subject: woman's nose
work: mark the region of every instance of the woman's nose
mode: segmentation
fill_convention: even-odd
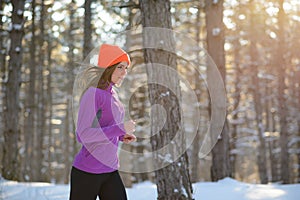
[[[122,70],[121,74],[124,75],[128,74],[127,73],[126,69],[125,69],[123,70]]]

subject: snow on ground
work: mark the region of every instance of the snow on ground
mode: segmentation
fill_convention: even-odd
[[[215,183],[209,182],[202,182],[193,184],[194,192],[194,198],[197,200],[300,200],[300,184],[283,185],[277,184],[270,184],[266,185],[242,183],[230,178],[226,178]],[[46,183],[23,183],[11,181],[5,181],[2,179],[0,186],[0,200],[67,200],[69,195],[69,185],[57,185]],[[156,185],[150,182],[145,182],[134,185],[133,188],[127,188],[128,200],[154,200],[157,198]]]

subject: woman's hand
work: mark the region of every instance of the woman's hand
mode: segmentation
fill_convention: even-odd
[[[128,144],[132,142],[135,142],[137,140],[135,135],[131,133],[129,134],[126,133],[124,136],[123,141],[124,143]]]

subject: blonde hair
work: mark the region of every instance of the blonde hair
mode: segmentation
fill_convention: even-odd
[[[86,91],[88,88],[93,87],[101,89],[105,89],[110,85],[111,81],[112,74],[119,63],[118,63],[107,68],[101,68],[97,66],[89,64],[81,63],[77,63],[81,65],[75,79],[73,89],[72,102],[73,116],[75,125],[77,125],[77,122],[78,116],[77,116],[81,99],[83,95]]]

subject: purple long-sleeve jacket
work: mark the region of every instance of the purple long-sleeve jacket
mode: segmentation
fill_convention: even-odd
[[[105,90],[92,87],[88,88],[81,98],[78,114],[78,119],[76,132],[77,140],[83,145],[80,151],[76,156],[73,163],[74,167],[83,171],[97,174],[111,172],[117,170],[119,166],[117,151],[118,151],[118,142],[125,134],[123,119],[124,119],[124,108],[122,104],[118,99],[117,94],[112,89],[112,84]]]

